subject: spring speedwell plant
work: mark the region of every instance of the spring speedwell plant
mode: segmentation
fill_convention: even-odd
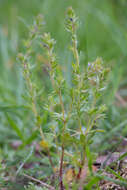
[[[101,97],[106,87],[106,80],[109,69],[105,68],[102,59],[98,58],[93,62],[88,63],[87,67],[81,68],[80,58],[78,50],[77,29],[79,24],[76,15],[71,7],[67,9],[65,23],[65,28],[70,34],[70,49],[73,56],[73,60],[71,64],[72,68],[71,74],[71,84],[68,84],[62,70],[62,66],[58,62],[57,56],[54,49],[56,42],[51,36],[50,33],[46,33],[42,32],[44,24],[43,17],[39,15],[30,29],[29,37],[25,44],[25,54],[20,53],[18,56],[22,64],[24,77],[27,85],[30,107],[34,115],[35,121],[35,125],[40,132],[41,138],[40,146],[45,151],[54,174],[57,170],[59,178],[58,189],[62,190],[69,186],[68,185],[69,181],[65,180],[68,174],[65,169],[71,166],[73,179],[72,180],[74,184],[79,184],[81,181],[84,166],[88,166],[89,170],[89,174],[93,175],[92,162],[92,158],[90,148],[94,135],[101,130],[95,128],[99,120],[104,117],[104,113],[107,107],[101,103]],[[41,49],[46,61],[46,67],[48,71],[51,84],[50,92],[45,99],[46,104],[43,107],[37,103],[37,85],[33,79],[33,69],[31,69],[34,64],[33,60],[35,43],[40,46]],[[53,137],[49,140],[48,133],[45,133],[42,120],[44,111],[48,112],[49,117],[47,121],[51,126],[50,133]],[[54,160],[54,152],[56,156],[56,160]],[[41,108],[43,111],[39,112]]]

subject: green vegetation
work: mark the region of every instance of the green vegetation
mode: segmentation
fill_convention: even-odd
[[[126,30],[126,12],[127,2],[122,0],[102,1],[60,1],[54,0],[40,1],[36,2],[33,0],[29,3],[28,1],[0,1],[0,19],[1,23],[0,28],[0,72],[1,76],[0,81],[0,115],[1,119],[0,128],[0,188],[17,190],[48,189],[77,189],[81,188],[79,184],[85,189],[103,189],[101,182],[106,181],[121,186],[121,188],[126,188],[127,184],[125,179],[122,174],[123,168],[119,170],[117,166],[110,167],[107,163],[115,151],[120,154],[116,159],[117,163],[123,161],[126,156],[126,134],[127,130],[126,109],[126,85],[127,81],[126,76],[126,51],[127,47]],[[104,155],[106,159],[98,171],[95,163],[99,155]],[[73,10],[73,8],[78,16],[78,19]],[[127,165],[122,163],[125,169]],[[111,173],[113,177],[106,174]]]

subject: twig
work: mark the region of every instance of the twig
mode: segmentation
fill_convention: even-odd
[[[115,96],[119,101],[123,107],[126,107],[127,106],[127,102],[121,97],[119,93],[116,93]]]
[[[39,183],[43,186],[48,188],[50,190],[55,190],[55,188],[37,179],[33,177],[26,174],[23,174],[24,176],[34,181]]]

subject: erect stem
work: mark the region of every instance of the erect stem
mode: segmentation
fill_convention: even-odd
[[[63,166],[64,152],[64,147],[62,144],[62,150],[60,163],[60,167],[59,176],[59,180],[60,190],[64,190],[63,179]]]
[[[31,105],[32,111],[36,120],[36,124],[38,129],[39,129],[42,139],[44,139],[44,134],[41,128],[41,126],[38,122],[37,119],[39,115],[38,111],[37,110],[36,100],[35,93],[36,91],[33,85],[32,80],[30,74],[29,66],[28,64],[30,63],[23,62],[24,68],[24,77],[26,81],[26,83],[29,93],[31,97]]]
[[[63,179],[63,166],[64,152],[64,142],[62,142],[62,150],[60,162],[59,176],[59,180],[60,190],[64,190]],[[64,135],[65,127],[66,127],[65,114],[64,106],[61,93],[61,90],[59,90],[59,97],[62,111],[63,117],[63,123],[64,123],[62,135]]]
[[[30,72],[28,64],[27,65],[24,61],[24,75],[27,85],[28,90],[31,97],[31,101],[32,111],[36,120],[36,125],[40,133],[42,139],[45,140],[45,137],[43,132],[41,126],[40,122],[38,122],[38,117],[40,117],[40,116],[37,109],[36,100],[35,93],[36,91],[33,85],[32,80],[30,76]],[[53,170],[54,172],[54,168],[53,163],[51,158],[49,148],[48,151],[48,158],[50,163]]]
[[[50,50],[48,50],[48,56],[50,68],[50,76],[53,87],[57,92],[57,93],[59,97],[60,104],[62,112],[63,128],[62,134],[64,137],[64,133],[66,125],[66,121],[65,114],[64,104],[62,98],[62,97],[60,86],[58,91],[56,90],[54,77],[52,76],[52,72],[55,72],[51,69],[53,69],[52,66],[54,60],[52,60],[53,54],[52,49]],[[60,190],[64,190],[63,179],[63,168],[64,152],[64,142],[62,142],[61,149],[62,150],[61,155],[60,161],[59,176],[59,182]]]
[[[61,90],[59,90],[58,96],[59,94],[60,103],[62,111],[63,117],[64,126],[63,131],[64,133],[65,125],[65,113],[64,106],[61,93]]]
[[[76,179],[79,180],[80,180],[81,175],[82,173],[82,169],[85,163],[85,152],[84,150],[83,157],[81,163],[81,167],[80,165],[79,169]]]
[[[82,169],[82,167],[80,167],[77,175],[76,179],[79,180],[81,175]]]
[[[79,55],[77,47],[77,37],[73,26],[72,37],[73,49],[73,53],[77,67],[76,72],[76,76],[78,71],[78,76],[80,74],[79,67],[80,66]],[[79,77],[78,86],[75,87],[78,88],[78,102],[77,100],[78,110],[80,105],[81,104],[80,101],[80,94],[81,84],[82,80],[81,82],[81,76]],[[78,116],[78,122],[80,130],[81,134],[82,132],[82,126],[80,116]]]
[[[73,45],[74,50],[73,48],[74,51],[73,52],[76,62],[76,63],[79,67],[79,57],[77,47],[77,42],[76,35],[74,33],[73,36],[74,39],[72,39]]]

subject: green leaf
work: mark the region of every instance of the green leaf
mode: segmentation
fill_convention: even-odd
[[[121,161],[122,160],[127,156],[127,152],[124,153],[119,157],[117,161]]]
[[[84,186],[83,190],[91,190],[93,186],[94,185],[98,183],[99,181],[100,180],[96,177],[92,177],[88,184],[85,186]]]
[[[92,175],[92,155],[90,151],[89,146],[86,146],[86,153],[88,162],[88,166],[91,173]]]
[[[13,105],[10,105],[6,106],[0,106],[0,112],[17,112],[15,111],[20,110],[29,109],[29,107],[28,106],[20,105],[21,106]]]
[[[125,181],[127,180],[122,177],[108,166],[107,165],[106,170],[109,171],[111,173],[120,180],[127,182]]]
[[[27,145],[32,143],[34,139],[36,139],[38,134],[38,130],[34,131],[30,137],[20,146],[21,149],[25,147]]]
[[[14,119],[13,121],[7,113],[6,116],[10,125],[10,126],[16,133],[20,139],[24,142],[24,137],[22,132],[19,128],[14,121]]]
[[[85,145],[86,141],[86,136],[83,134],[81,134],[80,137],[80,143],[83,145]]]
[[[97,177],[101,180],[103,180],[110,181],[114,183],[122,186],[127,187],[127,181],[126,183],[124,179],[124,181],[122,180],[117,180],[103,175],[97,174],[94,175]]]
[[[65,133],[65,134],[61,136],[61,139],[64,144],[64,146],[69,146],[71,143],[72,145],[73,139],[69,133]]]

